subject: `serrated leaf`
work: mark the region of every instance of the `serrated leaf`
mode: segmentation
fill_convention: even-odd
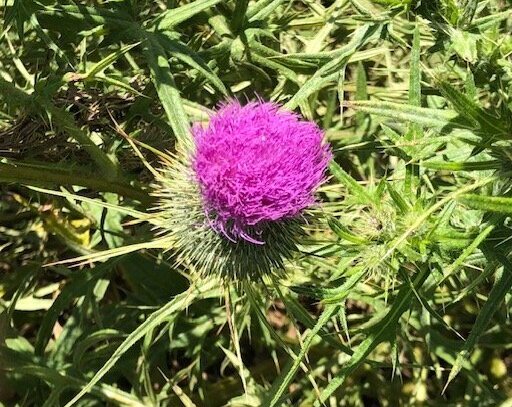
[[[496,137],[509,137],[510,124],[505,121],[504,118],[500,118],[479,106],[466,95],[456,89],[446,81],[438,81],[438,86],[443,94],[452,104],[455,110],[465,119],[471,123],[471,128],[478,131],[487,140],[491,140]]]
[[[425,108],[391,102],[363,101],[350,101],[344,103],[344,106],[352,108],[368,113],[390,118],[394,120],[416,123],[422,125],[440,129],[455,124],[463,128],[471,128],[471,126],[465,125],[461,122],[455,120],[459,118],[458,113],[450,110]]]
[[[484,211],[496,212],[512,214],[512,198],[508,197],[487,196],[474,194],[465,194],[458,197],[457,200],[462,203],[472,208],[477,209]]]

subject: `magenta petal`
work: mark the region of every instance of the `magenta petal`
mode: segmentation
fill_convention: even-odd
[[[261,243],[253,233],[264,224],[294,217],[315,202],[314,194],[316,189],[325,179],[325,170],[332,155],[329,146],[323,143],[324,134],[315,123],[303,120],[295,113],[280,109],[275,103],[251,102],[244,106],[235,101],[224,105],[212,116],[208,128],[194,127],[196,150],[193,159],[193,166],[201,191],[205,211],[215,227],[229,238]]]

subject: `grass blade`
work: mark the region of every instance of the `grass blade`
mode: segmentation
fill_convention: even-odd
[[[198,298],[204,293],[214,287],[215,281],[209,281],[201,287],[192,286],[184,293],[178,295],[158,310],[152,314],[135,330],[128,336],[104,365],[94,376],[81,390],[81,391],[68,402],[64,407],[71,407],[94,387],[101,379],[104,375],[108,373],[121,357],[125,353],[138,341],[146,335],[146,334],[171,317],[175,314],[185,309],[192,302]]]

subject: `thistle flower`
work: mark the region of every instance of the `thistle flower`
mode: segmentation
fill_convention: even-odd
[[[229,239],[237,241],[241,238],[252,243],[263,243],[259,238],[268,223],[295,217],[314,203],[314,192],[323,179],[330,153],[327,145],[322,145],[323,133],[313,122],[299,120],[299,116],[291,112],[279,110],[277,104],[256,102],[242,106],[236,101],[223,106],[211,120],[207,128],[196,126],[194,130],[196,149],[193,161],[193,168],[200,186],[205,212],[212,225]]]
[[[290,259],[297,250],[298,241],[304,234],[303,228],[307,215],[305,211],[315,203],[315,190],[324,180],[326,167],[331,157],[329,146],[323,143],[323,132],[312,122],[301,120],[297,114],[280,109],[277,105],[258,101],[242,106],[236,101],[224,105],[213,115],[207,127],[196,125],[193,129],[194,150],[188,156],[184,154],[174,158],[162,171],[158,185],[160,229],[171,241],[178,261],[186,263],[200,273],[238,280],[252,278],[282,270],[286,259]]]

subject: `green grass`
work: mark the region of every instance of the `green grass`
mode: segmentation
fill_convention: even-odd
[[[512,2],[508,0],[229,0],[115,0],[63,1],[4,0],[0,6],[0,357],[0,406],[373,406],[512,406],[512,262]],[[242,280],[219,274],[223,240],[206,232],[204,245],[192,246],[185,234],[164,232],[177,218],[161,211],[171,208],[183,220],[188,212],[176,201],[166,207],[159,199],[188,194],[178,167],[159,173],[193,148],[190,132],[193,123],[204,122],[219,103],[232,97],[244,101],[257,97],[278,102],[321,125],[334,151],[329,180],[318,193],[322,205],[312,211],[297,253],[290,259],[293,244],[278,234],[261,269],[286,261],[285,271]],[[259,260],[254,251],[235,248],[239,279],[242,269]]]

